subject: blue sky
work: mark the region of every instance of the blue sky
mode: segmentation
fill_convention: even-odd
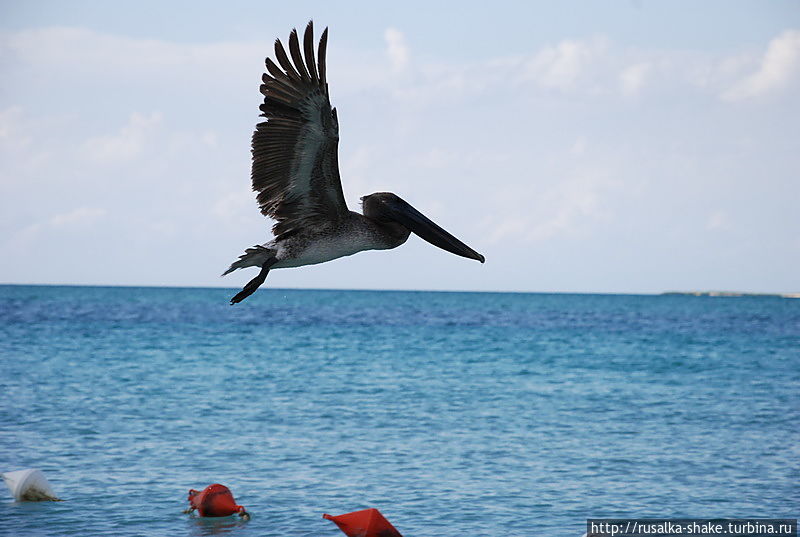
[[[259,215],[249,185],[249,138],[258,114],[260,72],[274,40],[313,18],[318,29],[330,26],[328,61],[331,94],[341,122],[340,160],[345,196],[355,211],[359,196],[382,189],[397,192],[487,257],[485,265],[452,256],[414,238],[396,251],[364,253],[319,266],[272,271],[267,285],[285,287],[502,290],[562,292],[659,292],[665,290],[712,289],[769,292],[800,292],[800,180],[800,5],[795,2],[637,2],[348,3],[190,2],[0,2],[0,270],[0,283],[238,286],[254,276],[249,272],[217,277],[244,248],[269,239],[269,222]]]

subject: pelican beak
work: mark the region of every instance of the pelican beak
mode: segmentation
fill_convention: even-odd
[[[484,264],[485,258],[422,214],[412,206],[400,198],[396,196],[392,199],[384,201],[384,206],[387,216],[399,223],[426,241],[440,248],[460,256],[477,260]]]

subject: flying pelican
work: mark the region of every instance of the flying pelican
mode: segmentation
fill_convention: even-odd
[[[430,220],[397,195],[387,192],[380,192],[361,197],[363,215],[348,210],[343,194],[339,173],[337,151],[339,133],[336,109],[330,106],[325,60],[328,29],[322,33],[315,62],[313,21],[308,23],[304,34],[302,55],[296,28],[288,37],[290,60],[280,40],[275,40],[275,53],[279,66],[268,57],[260,91],[265,97],[260,109],[267,121],[258,124],[252,138],[252,184],[262,214],[276,221],[272,229],[275,238],[266,243],[249,248],[222,275],[244,267],[261,267],[261,272],[231,299],[231,304],[239,303],[254,292],[265,280],[270,269],[318,264],[365,250],[393,249],[405,243],[412,232],[432,244],[457,255],[484,262],[485,258]]]

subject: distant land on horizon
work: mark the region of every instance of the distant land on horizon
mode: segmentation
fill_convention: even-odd
[[[793,298],[800,298],[800,293],[756,293],[732,291],[668,291],[660,293],[663,295],[703,296],[716,297],[770,297]]]

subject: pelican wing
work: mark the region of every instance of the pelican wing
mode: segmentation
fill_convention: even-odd
[[[266,69],[260,89],[265,102],[259,107],[267,121],[258,124],[252,138],[252,186],[262,213],[277,220],[272,232],[278,237],[298,231],[307,226],[325,222],[333,224],[347,213],[338,168],[338,122],[335,109],[331,108],[326,77],[325,59],[327,39],[327,27],[320,39],[316,62],[314,56],[313,22],[309,22],[304,33],[302,53],[296,29],[289,36],[289,57],[279,39],[275,43],[275,53],[278,64],[267,58]]]

